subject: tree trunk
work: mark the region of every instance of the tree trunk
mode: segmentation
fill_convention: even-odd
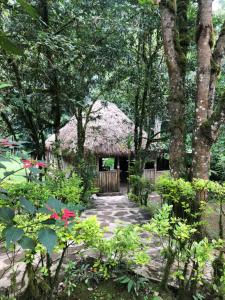
[[[53,125],[55,137],[56,153],[56,157],[57,163],[59,170],[61,167],[61,163],[60,146],[59,135],[61,123],[61,105],[60,90],[60,86],[58,78],[57,71],[54,66],[54,58],[52,53],[50,49],[48,47],[45,49],[45,53],[47,60],[49,72],[48,74],[49,80],[49,93],[52,99],[52,105]],[[48,0],[40,0],[40,13],[42,17],[44,30],[48,31],[49,27],[49,19]]]
[[[210,161],[210,156],[211,142],[209,138],[205,134],[202,125],[208,121],[209,96],[211,75],[211,63],[212,53],[211,49],[212,43],[211,44],[212,34],[212,0],[199,0],[199,21],[197,33],[198,66],[197,73],[197,93],[196,106],[195,125],[193,145],[193,177],[196,178],[208,179],[209,175]]]
[[[164,49],[169,75],[169,82],[170,92],[169,101],[170,129],[171,139],[169,152],[170,158],[170,167],[172,176],[175,178],[183,177],[186,173],[185,162],[185,119],[184,115],[185,109],[185,85],[186,63],[186,55],[188,46],[187,25],[187,13],[189,1],[177,1],[177,10],[171,1],[162,0],[160,5],[161,9],[161,19]]]
[[[84,151],[85,135],[85,131],[83,121],[83,111],[82,107],[79,107],[77,110],[77,144],[77,156],[78,160],[80,160],[84,159]]]

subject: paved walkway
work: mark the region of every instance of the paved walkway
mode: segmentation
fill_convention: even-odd
[[[128,200],[127,195],[122,195],[118,196],[102,196],[98,197],[94,196],[91,204],[91,208],[86,210],[82,215],[82,219],[89,216],[96,215],[98,220],[103,227],[108,227],[111,234],[115,228],[119,224],[141,224],[147,222],[151,217],[149,213],[145,210],[140,208],[134,203]]]
[[[103,227],[108,227],[108,232],[107,230],[106,236],[112,236],[114,229],[120,224],[128,225],[129,224],[143,224],[149,221],[151,217],[150,213],[143,209],[139,207],[133,202],[128,199],[127,195],[123,195],[119,196],[106,196],[94,197],[92,200],[92,208],[88,209],[82,214],[82,218],[88,217],[96,214],[98,220]],[[148,253],[150,256],[150,263],[147,265],[149,266],[141,267],[135,271],[147,277],[154,277],[155,279],[160,278],[160,272],[161,274],[163,260],[160,254],[161,249],[160,245],[161,243],[159,239],[153,236],[150,241],[148,240],[147,244],[149,248]],[[153,193],[150,197],[151,201],[160,201],[159,196]],[[150,235],[143,233],[142,235],[143,239]]]

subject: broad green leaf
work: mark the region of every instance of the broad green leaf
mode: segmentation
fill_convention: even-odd
[[[119,282],[122,283],[128,283],[130,280],[130,278],[126,276],[123,276],[119,278]]]
[[[49,225],[53,225],[57,222],[56,221],[55,219],[50,219],[43,221],[42,224]]]
[[[0,208],[0,221],[7,223],[11,223],[15,215],[14,210],[10,209],[12,208],[7,207],[4,207]]]
[[[84,211],[85,210],[85,206],[84,206],[80,204],[75,204],[77,205],[72,204],[69,204],[65,206],[70,210],[75,211]]]
[[[63,207],[64,209],[65,205],[60,201],[59,200],[52,197],[50,197],[47,202],[46,205],[47,209],[48,207],[52,209],[58,213],[60,213]]]
[[[19,243],[23,249],[27,249],[34,250],[36,245],[35,241],[32,239],[26,236],[23,236],[19,242]]]
[[[4,32],[0,31],[0,47],[6,51],[8,53],[16,55],[22,55],[23,53],[22,49],[19,47],[14,43],[6,36]]]
[[[39,15],[36,9],[26,1],[24,0],[18,0],[16,1],[20,4],[24,11],[28,13],[32,18],[37,19],[39,18]]]
[[[48,207],[40,207],[37,211],[37,213],[49,214],[49,215],[53,213],[48,209],[46,208]]]
[[[41,170],[35,167],[30,167],[32,168],[29,168],[33,175],[37,175],[41,173]]]
[[[8,171],[4,172],[4,174],[5,178],[7,176],[9,176],[15,173],[15,171]]]
[[[49,228],[44,228],[40,230],[38,235],[38,239],[42,245],[43,244],[46,248],[48,253],[52,253],[53,249],[55,246],[57,242],[57,236],[54,230]]]
[[[0,89],[9,88],[7,87],[12,87],[12,85],[8,83],[6,83],[0,82]]]
[[[0,155],[1,162],[2,161],[9,162],[13,161],[11,159],[4,156],[5,155]]]
[[[36,209],[34,205],[29,201],[25,198],[23,197],[21,197],[19,201],[20,201],[21,205],[28,213],[33,214],[36,212]]]
[[[130,293],[134,284],[133,280],[130,280],[128,284],[128,292]]]
[[[6,166],[4,164],[0,163],[0,168],[6,169]]]
[[[21,238],[23,236],[24,232],[23,230],[14,226],[10,227],[5,230],[5,235],[7,246],[9,246],[11,242],[13,243],[18,242]]]

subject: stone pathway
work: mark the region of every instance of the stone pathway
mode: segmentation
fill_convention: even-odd
[[[100,197],[94,196],[91,204],[91,208],[86,210],[82,215],[82,219],[91,216],[96,215],[98,220],[102,227],[109,227],[109,233],[113,233],[113,231],[118,224],[141,224],[147,222],[150,218],[150,214],[143,209],[141,209],[134,203],[128,200],[127,195],[122,195],[118,196],[102,196]]]
[[[108,229],[106,236],[112,236],[114,229],[120,224],[126,225],[133,224],[143,224],[149,221],[151,217],[150,213],[143,209],[139,207],[133,202],[128,199],[127,195],[123,195],[119,196],[107,196],[93,197],[92,202],[92,207],[88,209],[82,214],[82,218],[90,217],[91,216],[96,215],[98,220],[102,227],[107,227]],[[140,274],[147,277],[154,277],[155,279],[160,278],[160,276],[163,264],[163,260],[160,254],[161,247],[160,246],[161,243],[159,239],[153,236],[149,242],[149,238],[147,244],[149,248],[148,253],[150,256],[150,263],[147,265],[149,266],[141,267],[135,271]],[[159,201],[160,199],[158,195],[152,194],[150,197],[150,201]],[[143,239],[150,236],[144,233],[142,235]]]

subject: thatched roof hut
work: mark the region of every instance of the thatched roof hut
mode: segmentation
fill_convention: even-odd
[[[116,192],[120,191],[120,182],[126,182],[128,174],[128,156],[133,154],[133,146],[130,150],[128,147],[128,140],[133,140],[134,134],[134,124],[115,104],[108,102],[96,101],[93,106],[89,121],[87,125],[86,131],[84,148],[87,155],[91,152],[95,157],[98,174],[97,186],[104,192]],[[73,163],[73,157],[77,147],[77,121],[74,115],[65,126],[60,129],[59,137],[61,150],[62,150],[62,160],[65,165]],[[159,153],[159,143],[152,143],[148,153],[150,161],[154,160],[154,166],[149,166],[150,170],[145,170],[145,176],[151,180],[151,179],[156,177],[156,167],[157,153]],[[47,156],[49,160],[54,159],[53,149],[55,140],[55,135],[51,135],[46,141]],[[106,169],[102,160],[108,159],[110,157],[114,158],[114,169]],[[145,146],[147,135],[145,131],[143,134],[144,138],[143,147]]]
[[[129,137],[133,137],[134,131],[134,124],[114,103],[106,102],[96,101],[92,108],[91,118],[87,125],[85,142],[84,146],[86,153],[90,152],[99,156],[127,156],[129,152],[128,146],[127,144]],[[61,148],[72,152],[76,152],[77,138],[77,122],[75,116],[64,126],[60,130],[59,139],[61,143]],[[51,135],[46,141],[46,148],[50,151],[55,140],[55,136]]]

